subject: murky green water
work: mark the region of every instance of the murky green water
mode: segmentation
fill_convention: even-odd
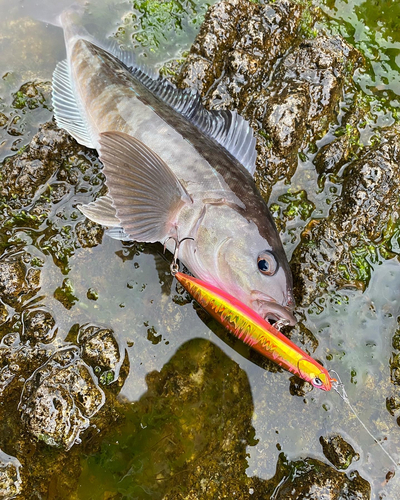
[[[125,422],[93,450],[86,446],[79,460],[82,470],[79,481],[78,499],[109,498],[103,492],[117,492],[130,498],[162,498],[160,477],[178,466],[185,458],[202,456],[203,441],[221,443],[229,436],[229,425],[215,421],[218,411],[227,419],[240,420],[236,413],[238,402],[229,400],[232,387],[224,383],[224,377],[238,377],[235,367],[239,367],[246,393],[241,395],[243,418],[251,436],[241,442],[241,464],[247,475],[267,479],[273,475],[280,449],[291,458],[311,456],[325,460],[318,438],[332,431],[341,433],[362,456],[351,467],[372,483],[375,498],[395,498],[400,496],[400,484],[396,476],[383,488],[385,477],[392,465],[363,430],[336,394],[313,391],[302,398],[290,395],[288,373],[267,371],[257,364],[248,349],[232,339],[211,323],[211,330],[191,302],[176,293],[174,282],[171,291],[167,263],[160,255],[160,247],[129,245],[104,237],[101,245],[91,249],[82,248],[68,252],[67,267],[56,266],[44,247],[43,239],[35,239],[30,229],[19,226],[12,229],[14,238],[19,238],[31,254],[43,260],[40,299],[56,320],[60,344],[75,324],[94,324],[114,329],[121,351],[129,354],[130,371],[118,398],[125,403]],[[400,445],[400,429],[386,409],[386,397],[392,393],[389,362],[392,338],[400,311],[399,263],[396,259],[372,264],[372,277],[366,292],[348,291],[317,302],[305,312],[306,325],[318,339],[319,345],[315,355],[340,374],[347,388],[350,399],[365,422],[390,453],[397,458]],[[29,142],[38,125],[50,119],[53,113],[45,107],[17,109],[14,97],[24,82],[34,80],[49,81],[56,63],[64,57],[62,30],[32,20],[25,14],[30,12],[29,3],[15,7],[11,0],[0,0],[0,112],[9,113],[15,120],[16,131],[12,136],[9,123],[0,132],[0,158],[9,157]],[[379,107],[379,99],[394,108],[400,107],[400,8],[398,1],[382,0],[326,1],[319,4],[327,16],[329,31],[339,33],[362,50],[369,64],[369,71],[356,73],[356,81],[367,94],[377,99],[376,113],[371,120],[369,131],[390,121],[390,112]],[[194,38],[206,6],[206,2],[185,2],[185,8],[175,8],[173,2],[164,2],[164,9],[156,9],[157,2],[133,2],[137,9],[133,12],[128,3],[117,2],[114,9],[105,1],[89,3],[89,24],[100,37],[114,32],[125,45],[132,35],[145,57],[160,64],[182,56]],[[158,394],[145,375],[155,370],[161,371],[168,362],[176,371],[188,369],[185,363],[193,348],[190,339],[197,339],[194,345],[206,351],[204,340],[211,342],[224,352],[215,360],[222,368],[216,372],[219,378],[199,385],[207,392],[203,399],[210,407],[205,411],[186,402],[178,413],[179,400]],[[327,202],[329,184],[324,191],[319,190],[313,165],[305,161],[293,179],[292,186],[276,185],[269,202],[286,206],[280,197],[290,189],[294,192],[304,189],[315,206],[313,217],[326,215],[330,206]],[[51,219],[62,209],[65,216],[56,223],[59,229],[77,222],[74,204],[90,201],[97,186],[88,181],[87,191],[73,193],[53,208]],[[289,256],[299,241],[300,233],[307,221],[298,216],[288,223],[282,238]],[[67,277],[74,297],[72,308],[68,309],[53,295]],[[195,433],[196,439],[193,443],[186,427],[195,426],[197,417],[200,423]],[[98,296],[97,300],[88,299],[88,289],[93,289]],[[44,232],[47,221],[38,230]],[[206,371],[200,378],[208,380]]]

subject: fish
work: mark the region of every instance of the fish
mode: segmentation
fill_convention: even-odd
[[[138,63],[133,52],[121,50],[116,44],[98,42],[76,23],[77,11],[68,8],[59,18],[64,32],[67,58],[56,65],[52,83],[52,99],[56,123],[83,145],[98,150],[109,193],[79,208],[86,217],[108,228],[108,234],[117,239],[144,242],[161,242],[171,253],[179,241],[179,259],[193,275],[234,296],[268,321],[295,325],[292,274],[274,220],[254,181],[256,154],[256,142],[251,126],[235,111],[205,109],[199,95],[188,89],[179,89]]]
[[[290,372],[321,390],[328,391],[332,390],[332,384],[337,382],[324,367],[251,309],[229,294],[205,282],[178,271],[174,275],[177,280],[196,301],[213,317],[234,335],[252,348]]]

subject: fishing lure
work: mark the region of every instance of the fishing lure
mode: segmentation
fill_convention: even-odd
[[[197,302],[213,317],[238,338],[262,354],[290,372],[311,383],[315,387],[327,391],[331,390],[332,384],[336,379],[331,378],[327,370],[321,365],[250,308],[229,294],[205,282],[180,272],[172,268],[173,273],[178,281]]]

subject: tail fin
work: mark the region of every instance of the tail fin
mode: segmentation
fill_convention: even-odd
[[[32,18],[45,23],[57,26],[61,26],[61,16],[65,11],[74,10],[77,12],[83,13],[84,7],[84,0],[57,0],[51,3],[46,0],[38,0],[34,1],[30,0],[24,0],[23,5],[24,11],[26,15]]]

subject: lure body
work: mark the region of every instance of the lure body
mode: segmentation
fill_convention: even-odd
[[[328,391],[332,388],[332,379],[326,369],[251,309],[229,294],[209,284],[180,272],[176,272],[175,277],[194,299],[213,317],[238,338],[262,354],[290,372],[309,382],[315,387]]]

